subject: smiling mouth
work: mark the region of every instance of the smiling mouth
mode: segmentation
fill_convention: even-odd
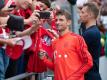
[[[59,29],[61,26],[57,25],[59,26],[55,26]]]

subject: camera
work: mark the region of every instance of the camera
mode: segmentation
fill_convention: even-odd
[[[42,19],[49,19],[50,18],[50,14],[52,14],[48,11],[42,11],[38,12],[39,14],[39,18]]]

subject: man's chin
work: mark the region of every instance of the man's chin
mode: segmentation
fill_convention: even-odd
[[[56,29],[60,32],[65,31],[61,29],[60,29]]]

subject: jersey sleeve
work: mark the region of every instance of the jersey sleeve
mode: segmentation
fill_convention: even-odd
[[[46,58],[45,57],[42,61],[44,62],[49,69],[54,70],[54,62],[53,62]]]
[[[82,37],[78,37],[80,38],[77,40],[79,40],[78,47],[78,52],[81,62],[82,60],[82,65],[81,66],[78,70],[77,72],[80,73],[84,74],[85,73],[93,66],[93,62],[92,57],[87,48],[87,46],[83,38]]]

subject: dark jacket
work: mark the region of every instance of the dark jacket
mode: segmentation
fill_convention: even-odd
[[[85,76],[85,80],[101,80],[101,78],[99,72],[99,59],[101,50],[101,46],[100,39],[101,39],[100,32],[97,27],[98,26],[94,25],[89,28],[84,30],[84,33],[83,31],[82,35],[84,38],[88,47],[88,49],[92,56],[93,60],[93,67],[87,72]]]

